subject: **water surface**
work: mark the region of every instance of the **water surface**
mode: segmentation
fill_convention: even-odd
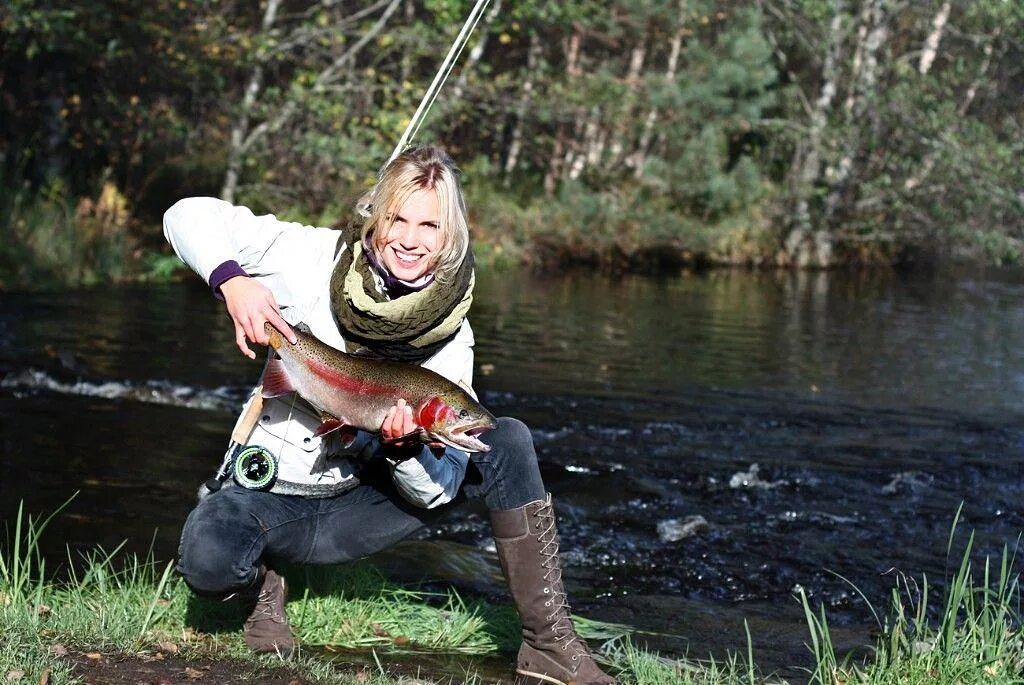
[[[793,594],[801,588],[828,609],[840,645],[867,641],[872,619],[865,598],[883,611],[898,572],[940,581],[947,571],[946,544],[957,507],[964,506],[953,554],[955,564],[969,530],[976,530],[978,553],[996,553],[1024,528],[1019,502],[1024,446],[1020,407],[1024,392],[1024,278],[1019,274],[772,273],[717,271],[667,278],[601,277],[579,272],[554,278],[516,272],[480,273],[472,319],[477,338],[476,388],[494,412],[520,417],[532,427],[546,481],[558,507],[570,589],[582,613],[680,637],[652,637],[656,646],[697,656],[745,648],[744,619],[750,623],[757,659],[770,667],[806,662],[806,632]],[[169,559],[196,488],[221,459],[236,408],[261,368],[238,354],[227,316],[195,280],[170,286],[115,288],[56,294],[4,294],[0,311],[0,434],[6,474],[0,481],[0,515],[9,520],[21,499],[34,512],[51,510],[77,490],[79,495],[53,524],[49,550],[119,544]],[[376,559],[400,579],[431,577],[497,596],[502,592],[483,511],[470,506],[452,512],[442,524]]]

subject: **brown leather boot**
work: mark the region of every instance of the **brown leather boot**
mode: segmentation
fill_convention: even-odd
[[[599,668],[583,640],[576,634],[562,579],[558,551],[559,544],[551,498],[549,494],[545,500],[539,500],[510,511],[491,511],[490,516],[498,555],[523,627],[523,643],[518,653],[516,685],[613,685],[616,681]]]
[[[285,611],[285,604],[287,596],[287,585],[284,578],[271,569],[261,568],[253,587],[258,587],[258,593],[251,593],[255,596],[253,609],[243,625],[243,631],[246,644],[254,651],[260,653],[275,653],[283,657],[289,657],[294,648],[294,640]]]

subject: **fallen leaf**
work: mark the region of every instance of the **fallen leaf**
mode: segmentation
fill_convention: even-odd
[[[287,684],[290,685],[302,685],[301,681],[297,680],[292,680]]]
[[[369,680],[369,676],[365,670],[360,670],[356,672],[355,677],[356,681],[361,682],[365,682]]]
[[[59,657],[63,657],[67,655],[68,651],[67,647],[62,644],[57,643],[50,646],[49,651],[53,655]]]
[[[381,625],[377,623],[372,623],[371,628],[374,634],[379,637],[386,637],[390,635],[387,632]]]
[[[36,609],[37,614],[41,616],[45,616],[51,613],[51,608],[46,605],[39,605]]]
[[[403,635],[399,635],[394,638],[393,642],[397,645],[401,646],[409,644],[410,641],[408,637]]]
[[[10,670],[6,675],[6,680],[9,682],[13,682],[17,681],[21,679],[25,676],[25,671],[19,670]]]
[[[39,681],[39,685],[49,685],[50,679],[50,675],[51,671],[48,667],[42,674]]]
[[[184,675],[191,680],[195,680],[203,677],[204,673],[201,671],[187,666],[184,670]]]
[[[159,606],[168,606],[171,604],[170,600],[166,599],[160,599],[156,601]]]
[[[0,591],[0,606],[5,606],[9,605],[11,601],[8,595]]]
[[[91,660],[98,661],[102,659],[102,654],[95,652],[85,654],[86,658]]]

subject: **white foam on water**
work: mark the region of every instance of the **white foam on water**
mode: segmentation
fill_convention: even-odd
[[[767,481],[760,478],[759,474],[760,468],[757,463],[753,463],[747,472],[738,472],[732,475],[729,482],[729,487],[733,489],[755,488],[767,490],[782,486],[788,485],[788,481],[783,480],[773,481]]]
[[[658,522],[656,528],[659,538],[663,542],[675,542],[698,534],[710,528],[708,521],[702,515],[690,515],[683,518],[666,519]]]
[[[238,390],[223,386],[214,389],[192,387],[165,381],[148,381],[142,384],[116,381],[94,382],[79,380],[69,382],[57,379],[42,370],[27,369],[12,373],[0,380],[0,387],[15,390],[44,390],[59,393],[111,399],[118,399],[199,409],[234,411],[240,406],[242,393]]]

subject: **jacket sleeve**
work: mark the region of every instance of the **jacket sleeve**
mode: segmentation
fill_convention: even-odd
[[[279,305],[285,307],[296,306],[309,295],[309,290],[320,285],[311,281],[311,276],[320,270],[309,268],[327,259],[332,259],[340,232],[279,220],[273,215],[256,216],[250,209],[208,197],[184,198],[166,211],[163,223],[165,237],[181,260],[208,283],[215,270],[226,263],[234,261],[249,275],[259,280],[272,291]]]
[[[400,494],[411,503],[422,508],[433,508],[450,502],[456,495],[464,479],[469,458],[466,452],[448,446],[440,458],[436,457],[430,449],[424,447],[417,457],[399,461],[389,459],[393,479]],[[474,358],[473,348],[474,338],[468,321],[464,321],[460,330],[452,340],[422,365],[462,386],[476,398],[475,392],[471,386]]]
[[[418,456],[400,461],[387,459],[391,467],[392,477],[397,489],[404,499],[416,506],[429,509],[449,503],[456,496],[464,478],[469,456],[463,451],[448,447],[441,457],[436,457],[430,449],[424,447]]]

